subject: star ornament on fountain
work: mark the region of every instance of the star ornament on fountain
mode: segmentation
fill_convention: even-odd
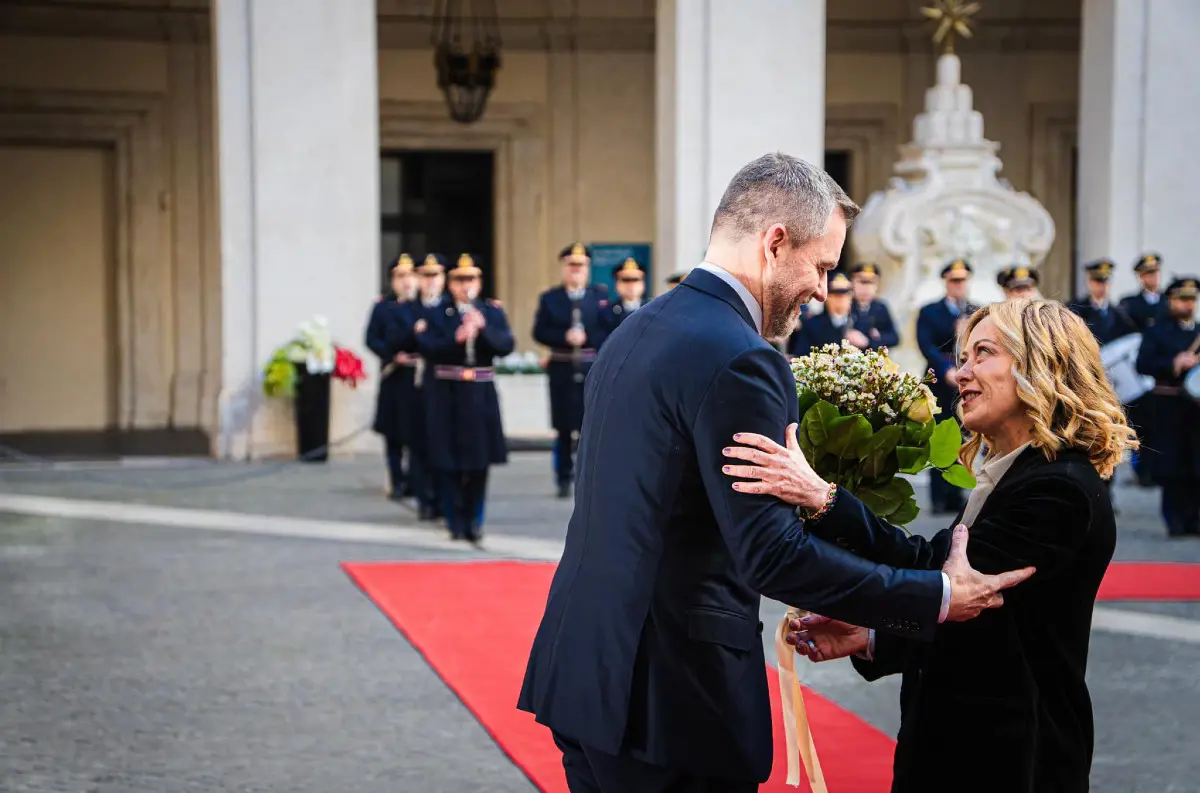
[[[937,23],[933,38],[934,43],[942,46],[943,54],[952,54],[954,50],[954,40],[956,35],[971,39],[970,18],[982,8],[981,3],[977,2],[964,3],[960,0],[938,0],[933,6],[921,8],[922,14]]]

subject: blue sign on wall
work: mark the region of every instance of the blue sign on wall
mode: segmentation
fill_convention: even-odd
[[[605,285],[611,294],[615,296],[615,272],[627,258],[632,257],[640,263],[647,274],[645,300],[654,296],[654,283],[651,275],[651,245],[647,243],[592,243],[591,283]]]

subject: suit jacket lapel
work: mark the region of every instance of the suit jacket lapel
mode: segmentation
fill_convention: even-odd
[[[975,523],[978,523],[986,517],[995,503],[998,496],[1002,496],[1006,488],[1011,487],[1016,480],[1027,471],[1046,461],[1044,454],[1040,449],[1030,446],[1020,454],[1000,480],[987,499],[976,518]],[[961,511],[954,525],[958,525],[962,517]]]
[[[746,306],[737,292],[720,278],[704,270],[697,269],[690,272],[680,286],[694,289],[721,300],[733,307],[742,317],[751,328],[756,328],[754,320]]]

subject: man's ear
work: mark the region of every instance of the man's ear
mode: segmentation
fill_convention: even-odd
[[[774,263],[778,256],[781,249],[787,245],[788,235],[785,227],[781,224],[774,224],[768,228],[764,235],[763,242],[765,255],[768,263]]]

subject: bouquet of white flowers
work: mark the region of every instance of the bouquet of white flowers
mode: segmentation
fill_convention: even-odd
[[[940,411],[928,384],[934,380],[931,371],[922,378],[901,371],[884,350],[862,351],[844,341],[839,345],[828,345],[791,362],[800,406],[799,444],[809,462],[821,477],[848,490],[880,517],[903,527],[919,514],[911,483],[899,474],[913,474],[936,467],[951,484],[972,489],[976,482],[970,470],[957,461],[962,439],[958,423],[951,417],[936,423],[935,417]]]

